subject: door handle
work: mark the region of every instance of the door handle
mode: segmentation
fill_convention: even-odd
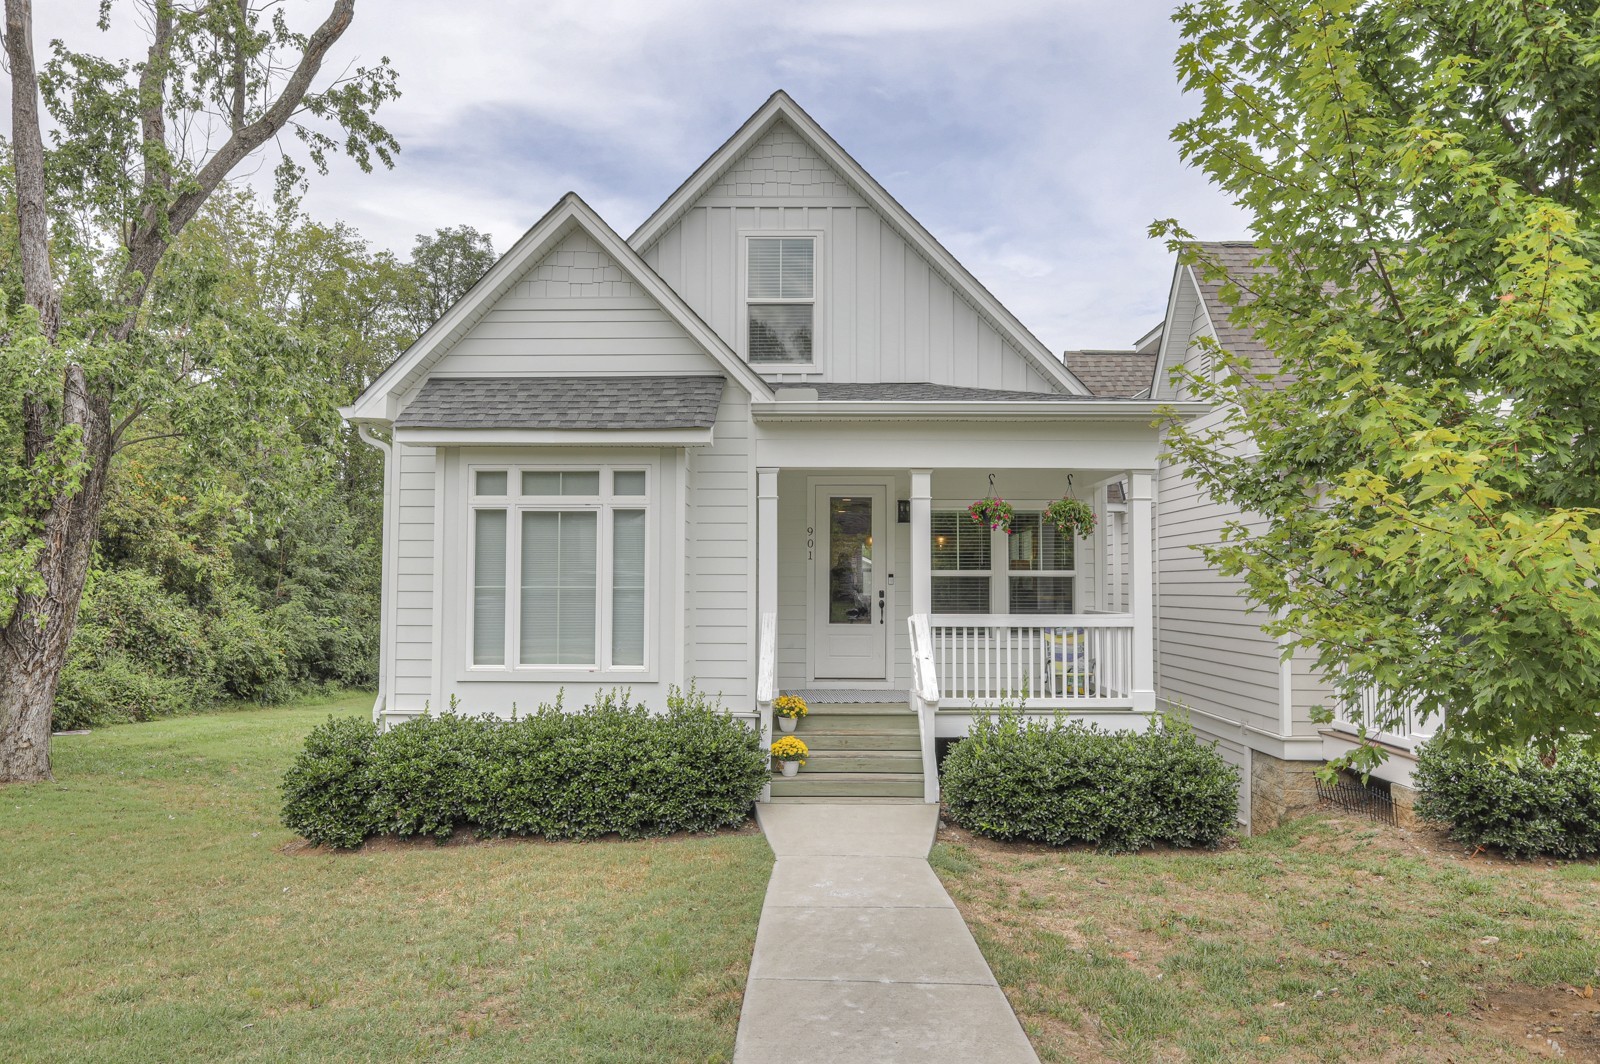
[[[880,612],[880,624],[885,624],[886,606],[885,590],[878,590],[878,604]]]

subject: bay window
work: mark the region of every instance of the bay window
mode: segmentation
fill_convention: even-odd
[[[470,665],[475,668],[643,670],[647,663],[648,471],[606,466],[582,469],[474,469],[472,474],[470,583],[472,591]]]

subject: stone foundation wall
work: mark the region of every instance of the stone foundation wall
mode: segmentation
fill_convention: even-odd
[[[1250,786],[1251,790],[1251,832],[1257,834],[1270,831],[1287,821],[1315,812],[1319,806],[1316,788],[1315,772],[1321,764],[1315,761],[1286,761],[1255,750],[1251,756]]]

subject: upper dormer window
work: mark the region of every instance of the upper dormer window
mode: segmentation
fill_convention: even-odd
[[[747,288],[748,360],[753,364],[810,364],[814,361],[813,340],[816,307],[815,236],[755,237],[747,238]]]

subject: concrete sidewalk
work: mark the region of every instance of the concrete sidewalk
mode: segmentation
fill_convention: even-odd
[[[883,1062],[1037,1064],[1037,1058],[960,915],[926,861],[938,822],[936,805],[809,804],[758,805],[758,818],[777,858],[762,913],[737,1036],[734,1064],[805,1064]]]

